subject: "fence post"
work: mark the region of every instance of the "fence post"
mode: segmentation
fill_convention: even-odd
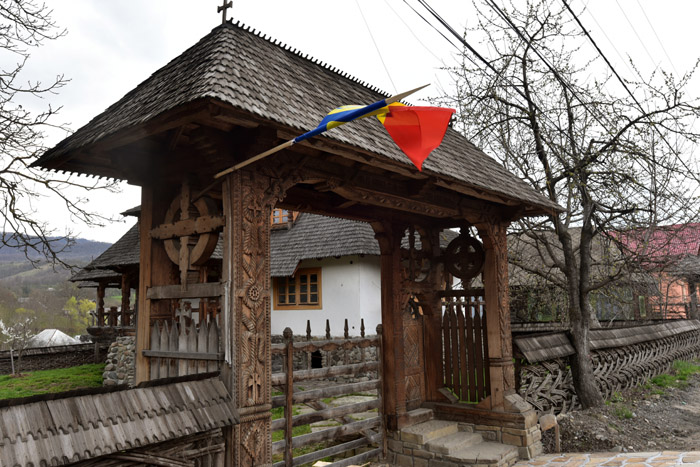
[[[349,331],[348,320],[346,317],[344,324],[344,339],[347,340],[349,339]],[[349,364],[349,359],[348,350],[349,349],[345,348],[344,353],[344,364],[347,365]]]
[[[365,337],[365,329],[364,318],[361,318],[360,336],[364,339]],[[361,363],[365,363],[365,348],[361,346],[360,351],[360,359]]]
[[[333,351],[330,350],[326,351],[326,366],[332,366],[332,352]],[[326,319],[326,329],[325,336],[326,340],[330,340],[331,339],[329,319]]]
[[[377,371],[380,382],[380,387],[378,393],[380,417],[380,427],[382,434],[382,459],[386,459],[387,449],[386,414],[384,404],[384,390],[385,382],[383,376],[382,342],[382,335],[383,327],[381,323],[376,326],[376,332],[378,339],[376,350],[377,355],[378,369]]]
[[[286,369],[286,403],[284,412],[286,425],[285,428],[285,454],[284,452],[285,465],[289,466],[293,465],[293,449],[292,445],[293,425],[293,362],[294,349],[293,348],[293,331],[287,326],[283,332],[283,336],[286,342],[286,351],[285,355]]]
[[[306,341],[309,342],[311,341],[311,331],[310,320],[307,320],[306,333]],[[306,370],[311,369],[312,365],[312,356],[310,351],[306,352],[307,359],[307,363]]]

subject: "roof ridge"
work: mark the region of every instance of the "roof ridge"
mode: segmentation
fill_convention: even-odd
[[[230,20],[214,28],[209,34],[212,34],[219,29],[226,28],[236,28],[250,33],[280,48],[327,70],[343,78],[360,85],[371,91],[382,95],[389,98],[392,95],[376,86],[372,85],[337,67],[321,60],[301,51],[279,39],[273,38],[271,34],[269,36],[262,31],[256,29],[240,20],[236,20],[235,24],[231,18]]]

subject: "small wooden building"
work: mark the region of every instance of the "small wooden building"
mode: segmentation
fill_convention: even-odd
[[[365,119],[339,128],[215,180],[214,174],[314,127],[329,110],[341,104],[370,103],[386,97],[376,89],[236,24],[221,25],[43,156],[35,165],[43,168],[120,179],[142,187],[136,377],[139,383],[158,375],[151,362],[165,353],[153,351],[151,337],[161,324],[175,321],[181,301],[195,297],[215,301],[221,317],[200,313],[201,326],[217,318],[221,324],[220,352],[204,349],[209,362],[214,359],[230,398],[230,409],[235,422],[224,430],[227,465],[264,465],[270,463],[271,356],[270,351],[270,213],[276,207],[370,222],[379,243],[381,256],[383,373],[382,395],[386,430],[393,434],[416,421],[411,411],[430,406],[438,416],[476,420],[482,424],[526,430],[537,424],[533,411],[515,397],[508,299],[506,228],[521,216],[542,215],[561,209],[511,174],[452,129],[418,172],[375,120]],[[468,234],[477,230],[484,250],[483,273],[486,330],[484,372],[488,379],[477,406],[450,403],[444,388],[467,379],[468,368],[451,366],[447,376],[443,359],[443,308],[445,269],[455,274],[480,272],[480,243]],[[443,256],[437,236],[445,228],[462,228],[462,234]],[[223,266],[220,274],[210,267],[211,256],[220,235],[223,239]],[[402,255],[401,242],[408,235],[410,249]]]

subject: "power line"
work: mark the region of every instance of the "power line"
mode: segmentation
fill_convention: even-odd
[[[605,31],[606,30],[602,27],[593,14],[592,10],[588,9],[587,4],[583,6],[585,10],[587,10],[589,15],[593,20],[598,27],[598,28],[602,33],[617,55],[625,65],[630,72],[635,73],[630,66],[627,59],[621,54],[615,45],[614,41],[612,41]]]
[[[487,0],[487,2],[494,10],[524,42],[528,44],[533,51],[540,59],[565,89],[569,91],[601,126],[605,127],[607,125],[601,121],[596,114],[571,86],[560,74],[546,58],[538,50],[532,43],[532,37],[526,37],[501,8],[492,0]]]
[[[407,0],[404,0],[404,3],[410,8],[425,22],[439,34],[448,42],[454,47],[458,50],[462,50],[455,44],[446,36],[440,31],[429,21],[422,15],[411,5],[409,4]]]
[[[358,0],[355,0],[356,4],[365,24],[379,57],[382,64],[393,87],[395,92],[398,92],[395,84],[388,69],[378,46],[377,42],[376,42],[371,30],[362,10]]]
[[[673,62],[668,54],[653,25],[649,19],[644,8],[641,3],[637,0],[637,3],[643,14],[648,24],[652,30],[654,34],[666,57],[677,75],[680,75],[677,70]]]
[[[650,59],[652,63],[656,65],[654,59],[645,45],[633,24],[629,19],[626,13],[620,4],[618,0],[615,0],[617,5],[620,10],[636,36],[640,44],[641,44],[647,55]]]
[[[562,0],[562,2],[573,17],[581,29],[591,42],[601,56],[611,69],[639,109],[643,117],[645,117],[652,126],[653,129],[658,133],[660,137],[672,151],[676,151],[658,127],[649,116],[631,91],[604,54],[600,49],[594,40],[582,24],[578,17],[569,6],[566,0]],[[690,171],[691,170],[688,166],[685,161],[679,158],[680,162],[686,170]]]
[[[445,67],[446,65],[443,60],[439,57],[428,47],[427,47],[413,30],[398,13],[394,9],[388,1],[384,0],[385,4],[404,25],[413,36],[421,45],[427,51],[436,59],[441,62]]]

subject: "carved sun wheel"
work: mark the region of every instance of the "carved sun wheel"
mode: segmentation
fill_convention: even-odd
[[[224,217],[220,216],[216,202],[207,197],[198,197],[193,199],[189,183],[183,182],[181,191],[172,201],[165,215],[164,223],[151,230],[151,238],[163,240],[166,252],[171,261],[178,265],[180,273],[180,278],[183,289],[187,289],[188,279],[188,272],[195,267],[203,265],[211,256],[217,244],[219,232],[225,223]]]
[[[482,270],[485,259],[485,253],[482,244],[476,239],[463,231],[461,231],[459,236],[450,242],[447,247],[444,255],[445,267],[451,274],[465,282],[479,274]]]

